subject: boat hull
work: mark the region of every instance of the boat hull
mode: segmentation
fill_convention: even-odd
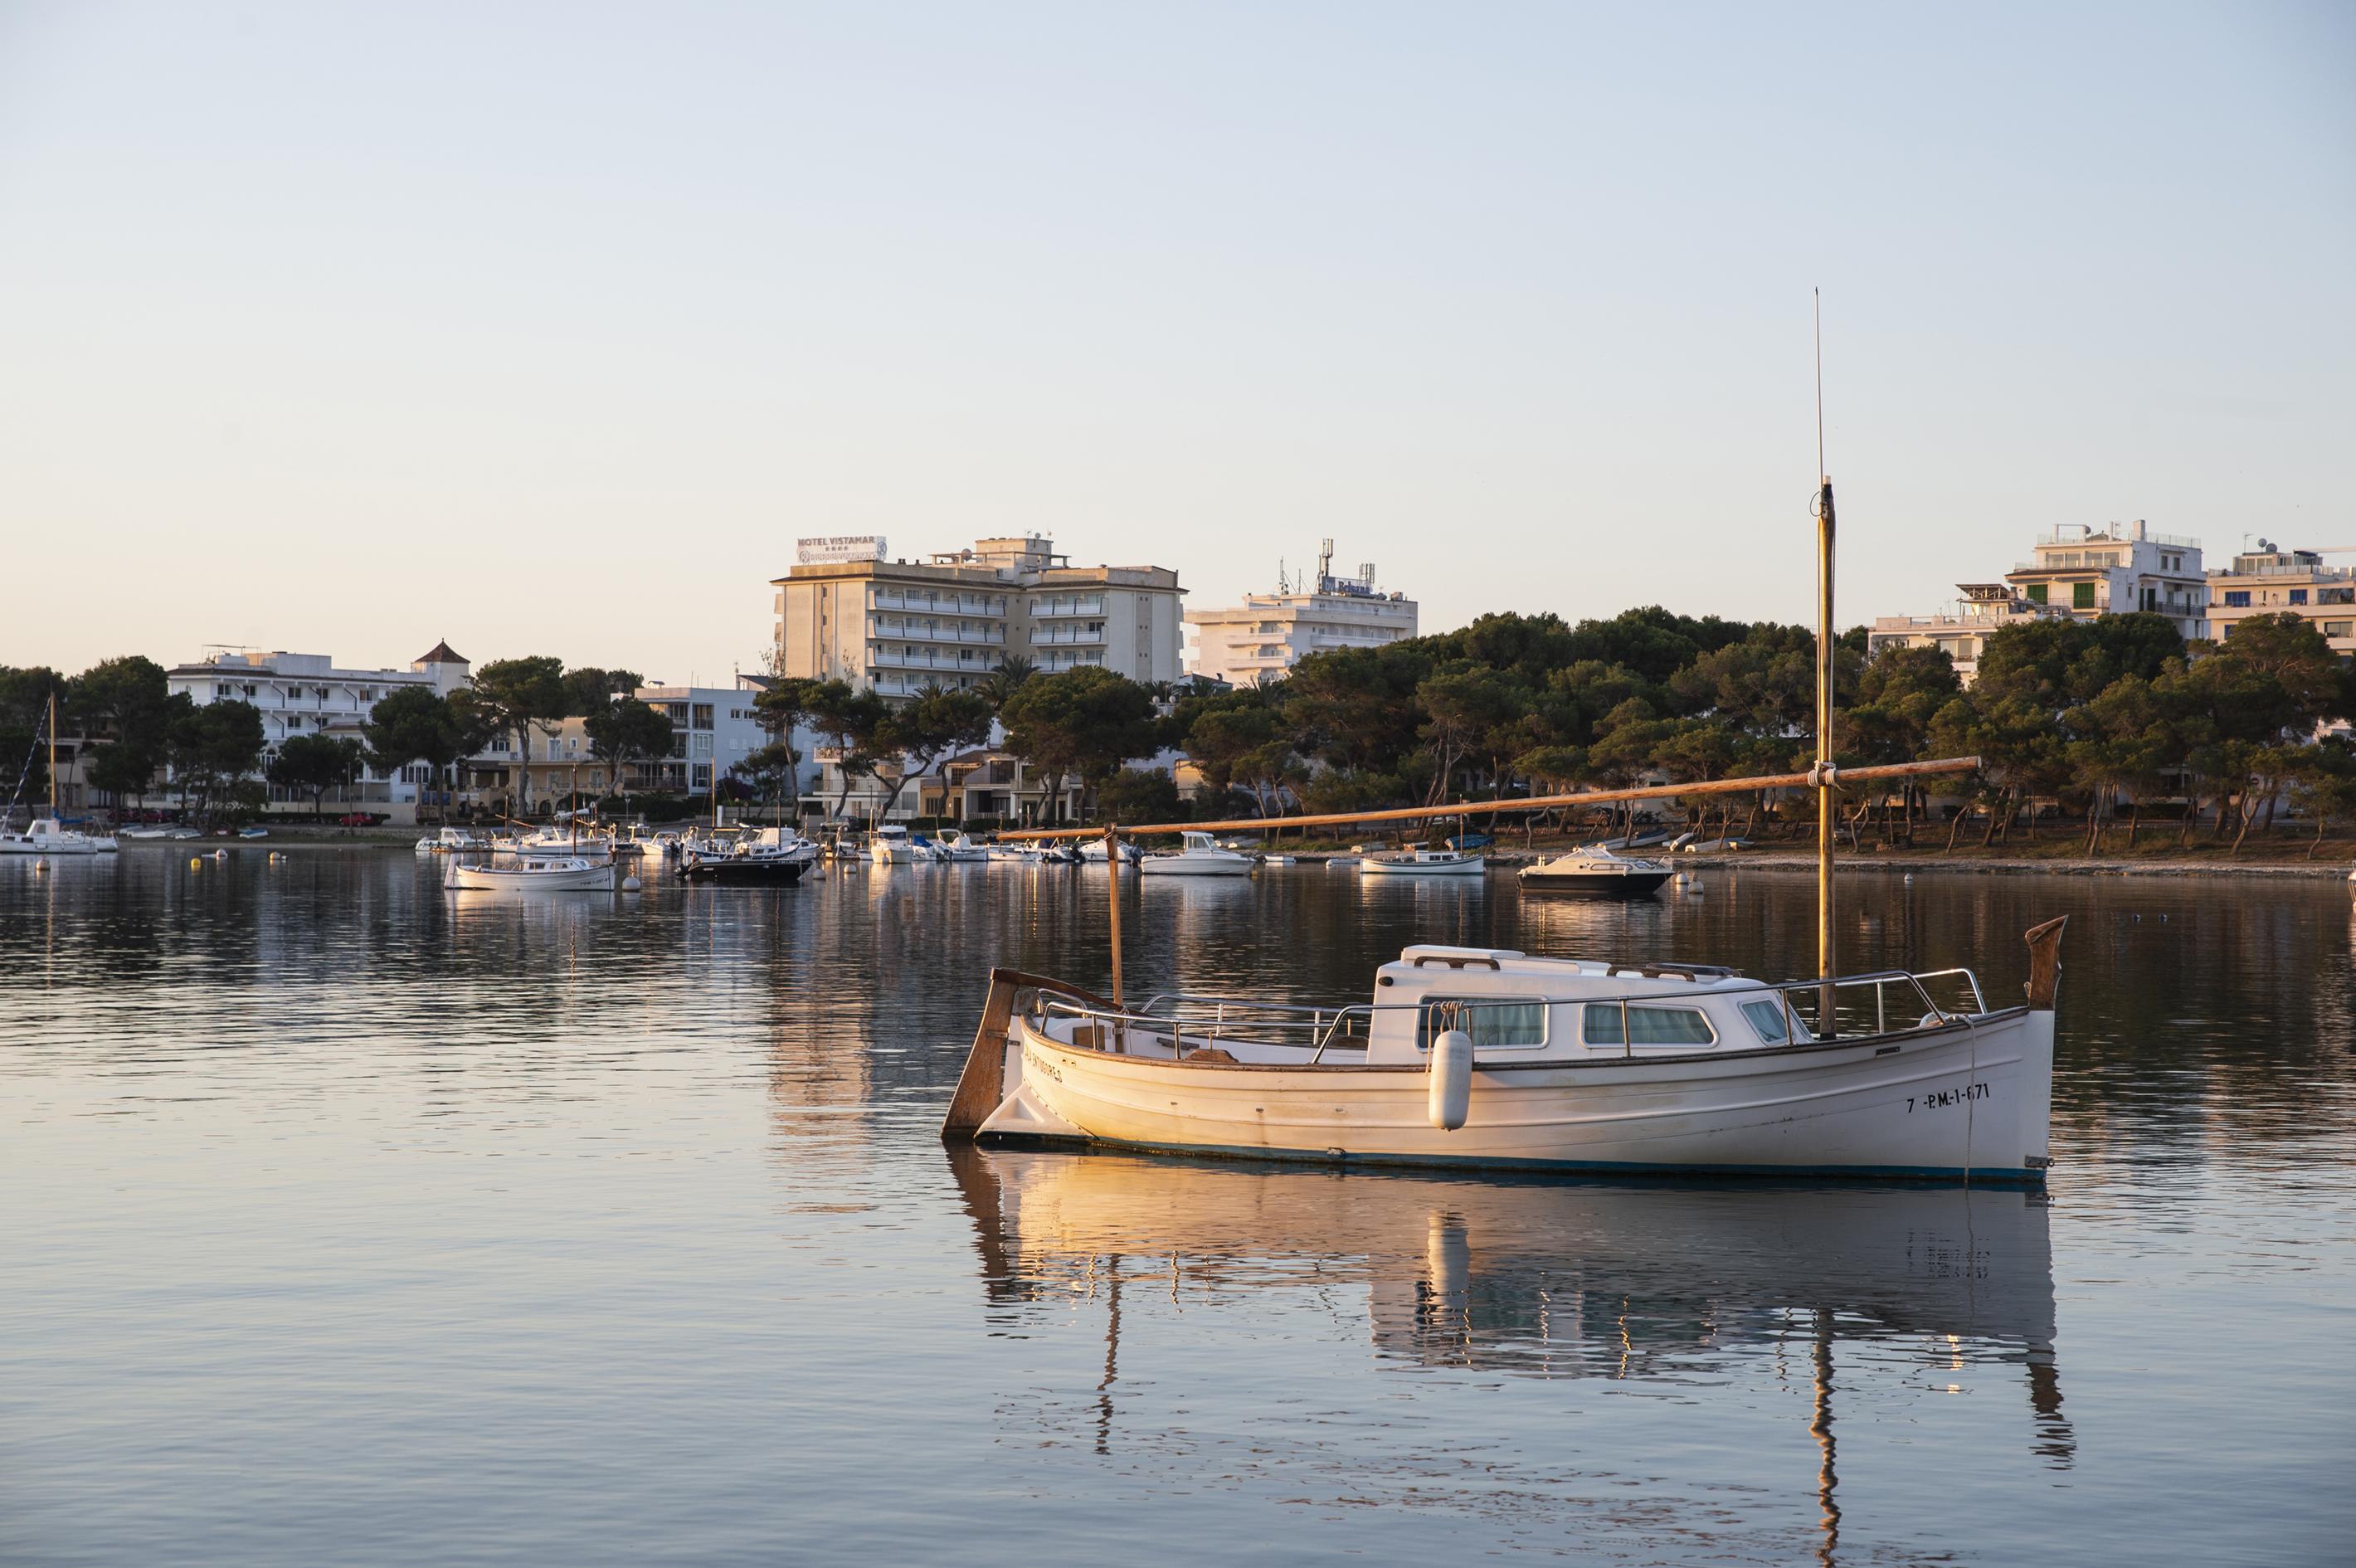
[[[611,892],[615,886],[615,870],[609,861],[578,867],[528,872],[513,866],[452,865],[445,875],[444,886],[454,889],[477,891],[509,890],[526,892]]]
[[[1249,860],[1227,860],[1206,857],[1196,859],[1182,855],[1173,855],[1165,857],[1148,856],[1136,866],[1141,875],[1162,876],[1216,877],[1249,876],[1254,867]]]
[[[727,885],[786,886],[798,884],[810,864],[807,860],[747,862],[721,859],[691,861],[682,865],[678,875],[684,881]]]
[[[1524,889],[1552,895],[1602,899],[1624,900],[1648,897],[1668,882],[1673,873],[1666,871],[1599,875],[1577,874],[1539,874],[1526,870],[1517,879]]]
[[[2041,1182],[2047,1164],[2053,1034],[2051,1012],[2019,1009],[1941,1028],[1754,1051],[1475,1068],[1465,1124],[1446,1132],[1430,1122],[1428,1074],[1419,1067],[1310,1067],[1197,1064],[1078,1047],[1028,1020],[1014,1020],[1007,1034],[1006,1099],[980,1133],[1206,1155],[1334,1162],[1628,1172],[1835,1176]]]
[[[1486,874],[1485,862],[1478,860],[1440,864],[1424,863],[1386,862],[1368,857],[1360,861],[1357,867],[1361,875],[1407,877],[1481,877]]]

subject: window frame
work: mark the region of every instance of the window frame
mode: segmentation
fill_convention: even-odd
[[[1616,1019],[1623,1013],[1630,1015],[1641,1012],[1689,1014],[1701,1019],[1709,1038],[1702,1041],[1638,1041],[1650,1048],[1689,1050],[1714,1048],[1722,1042],[1714,1020],[1704,1007],[1689,1003],[1591,1001],[1582,1004],[1580,1023],[1580,1043],[1590,1048],[1618,1048],[1632,1053],[1633,1047],[1627,1039],[1597,1040],[1589,1034],[1589,1017],[1591,1011],[1601,1008]],[[1623,1029],[1623,1035],[1633,1033],[1632,1026]]]
[[[1539,1034],[1537,1041],[1483,1042],[1474,1038],[1476,1060],[1481,1054],[1493,1051],[1526,1052],[1545,1050],[1551,1040],[1553,1006],[1544,999],[1503,995],[1428,994],[1418,1002],[1417,1043],[1419,1051],[1428,1055],[1433,1039],[1432,1016],[1437,1006],[1458,1003],[1473,1008],[1519,1006],[1535,1008],[1538,1014]]]

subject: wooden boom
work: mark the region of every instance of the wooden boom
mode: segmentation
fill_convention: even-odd
[[[1075,839],[1103,836],[1108,830],[1123,836],[1203,832],[1260,831],[1544,810],[1611,802],[1783,789],[1834,787],[1852,780],[1865,782],[1971,771],[1981,766],[1977,756],[1899,764],[1825,769],[1823,775],[1808,772],[1441,805],[1324,814],[1130,826],[1022,830],[997,833],[1001,841]]]

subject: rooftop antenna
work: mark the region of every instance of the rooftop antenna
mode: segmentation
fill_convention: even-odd
[[[1820,487],[1815,506],[1818,552],[1815,780],[1817,792],[1818,908],[1819,991],[1817,1031],[1828,1039],[1837,1033],[1833,979],[1836,973],[1835,903],[1833,864],[1836,843],[1834,743],[1834,594],[1835,510],[1833,491],[1826,466],[1821,338],[1821,288],[1815,290],[1814,318],[1815,393]]]

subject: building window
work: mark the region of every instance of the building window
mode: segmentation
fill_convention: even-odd
[[[2290,589],[2287,595],[2287,603],[2294,605],[2306,605],[2308,601],[2308,594],[2307,589]]]
[[[2251,603],[2251,595],[2249,590],[2228,590],[2224,596],[2224,603],[2229,607],[2247,607]]]
[[[2095,607],[2095,585],[2091,582],[2083,582],[2072,585],[2072,607],[2076,609],[2090,609]]]
[[[2048,585],[2040,583],[2027,585],[2025,591],[2026,596],[2030,602],[2040,605],[2048,604]]]
[[[2322,634],[2329,639],[2346,639],[2356,635],[2356,622],[2342,620],[2321,622]]]

